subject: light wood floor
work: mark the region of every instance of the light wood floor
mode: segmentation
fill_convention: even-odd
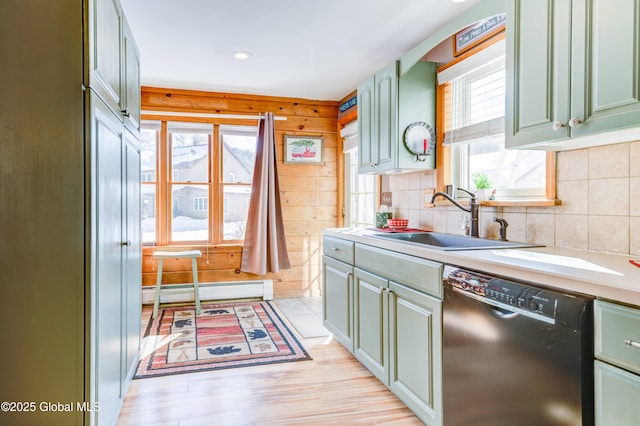
[[[422,425],[418,418],[347,351],[336,341],[325,338],[314,338],[301,341],[314,360],[152,378],[133,380],[126,397],[117,425],[191,426],[196,425],[236,426],[253,425],[337,425],[370,424]],[[149,309],[144,308],[143,318],[149,318]]]

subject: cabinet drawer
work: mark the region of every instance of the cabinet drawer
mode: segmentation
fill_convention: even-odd
[[[595,426],[608,426],[612,425],[621,426],[630,426],[640,424],[640,406],[638,402],[640,399],[640,376],[635,375],[626,371],[599,361],[595,361],[594,373],[595,387]]]
[[[612,303],[597,300],[594,305],[595,323],[595,342],[594,351],[597,358],[610,362],[628,370],[640,373],[640,310]]]
[[[386,278],[423,292],[442,298],[443,293],[442,286],[442,264],[424,259],[391,251],[364,245],[355,244],[355,263],[358,267]]]
[[[323,238],[323,251],[325,255],[342,261],[352,265],[354,264],[354,243],[351,241],[325,236]]]

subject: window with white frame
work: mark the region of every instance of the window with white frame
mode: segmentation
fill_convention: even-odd
[[[208,198],[206,197],[194,197],[193,200],[193,210],[196,211],[207,211],[208,209]]]
[[[505,46],[503,40],[448,68],[438,74],[439,83],[448,85],[445,91],[445,144],[451,147],[451,175],[453,186],[474,189],[473,177],[484,173],[492,184],[491,190],[496,189],[496,199],[514,199],[541,198],[545,197],[546,179],[546,155],[545,151],[519,150],[508,150],[504,147],[505,93]]]
[[[348,227],[371,227],[375,225],[375,213],[378,203],[378,177],[374,175],[362,175],[358,174],[358,168],[357,127],[354,121],[341,130],[341,135],[344,139],[343,149],[344,157],[345,206],[344,211],[344,225]]]

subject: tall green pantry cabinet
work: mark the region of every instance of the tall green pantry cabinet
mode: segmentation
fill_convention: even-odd
[[[2,274],[0,320],[4,342],[0,357],[0,401],[10,402],[0,412],[0,424],[41,425],[111,425],[115,422],[139,353],[141,260],[139,206],[139,93],[138,56],[131,36],[125,41],[127,27],[119,3],[111,0],[36,2],[5,0],[0,5],[0,217],[0,270]]]

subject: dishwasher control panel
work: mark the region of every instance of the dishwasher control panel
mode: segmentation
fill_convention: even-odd
[[[556,315],[558,300],[554,292],[521,283],[510,281],[480,273],[450,266],[445,266],[444,280],[455,290],[494,306],[514,312],[525,314],[530,317],[535,317],[546,322],[553,323]]]

